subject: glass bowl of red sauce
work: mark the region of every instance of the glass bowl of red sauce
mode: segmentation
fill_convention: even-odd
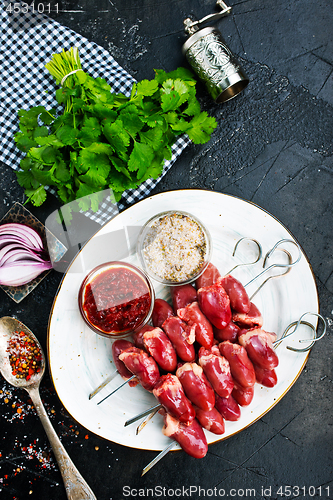
[[[124,337],[139,330],[150,320],[154,305],[155,294],[154,289],[146,273],[139,268],[131,264],[118,261],[104,263],[96,267],[86,276],[81,285],[78,298],[79,309],[84,320],[91,329],[102,336],[114,338]]]
[[[142,268],[152,279],[165,285],[181,285],[193,282],[202,274],[210,262],[212,250],[212,243],[209,231],[197,217],[187,212],[176,210],[171,210],[156,214],[144,224],[139,234],[137,242],[137,252]]]

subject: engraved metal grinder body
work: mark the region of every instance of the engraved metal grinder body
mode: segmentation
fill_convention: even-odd
[[[208,22],[217,20],[231,13],[231,7],[228,7],[222,0],[217,0],[216,6],[222,9],[220,12],[209,15],[198,21],[194,21],[189,18],[184,20],[185,31],[189,36],[183,47],[183,51],[189,63],[194,71],[205,84],[208,91],[216,103],[222,103],[231,99],[240,93],[248,84],[249,80],[232,53],[225,43],[219,30],[213,27],[200,28]]]

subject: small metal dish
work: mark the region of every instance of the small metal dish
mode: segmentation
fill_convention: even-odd
[[[119,338],[124,337],[139,330],[150,320],[154,306],[155,294],[153,286],[147,275],[139,268],[131,264],[119,261],[111,261],[98,266],[87,275],[81,284],[78,297],[79,310],[85,323],[95,332],[103,336],[111,338]]]
[[[177,210],[173,210],[159,213],[146,222],[139,233],[137,244],[137,255],[144,270],[151,278],[160,283],[171,286],[187,284],[196,280],[204,271],[210,261],[212,249],[212,245],[210,233],[201,221],[196,217],[189,213]]]

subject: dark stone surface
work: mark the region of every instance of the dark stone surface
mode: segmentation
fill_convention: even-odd
[[[44,378],[41,389],[42,397],[53,424],[72,459],[100,500],[122,500],[126,498],[149,497],[148,489],[158,485],[166,491],[155,498],[174,498],[171,488],[224,488],[227,495],[232,488],[239,491],[234,498],[278,499],[281,486],[287,498],[333,498],[332,446],[333,442],[332,419],[332,321],[333,287],[332,232],[333,114],[332,38],[333,6],[331,1],[285,0],[278,1],[231,1],[234,14],[219,22],[218,26],[232,51],[236,54],[250,78],[250,85],[237,98],[222,105],[214,105],[200,84],[199,90],[202,106],[218,120],[219,125],[208,145],[189,146],[153,192],[158,192],[182,188],[203,188],[233,195],[258,204],[279,219],[293,234],[307,254],[317,282],[321,313],[328,322],[328,334],[312,350],[305,368],[297,382],[276,406],[256,423],[236,436],[211,446],[204,460],[195,460],[183,453],[169,454],[144,477],[140,479],[140,470],[157,454],[123,447],[95,436],[75,422],[61,405],[48,375]],[[184,0],[112,0],[64,0],[59,3],[59,13],[50,14],[58,21],[104,47],[137,79],[152,78],[154,67],[170,71],[185,63],[180,49],[184,41],[182,20],[190,15],[200,18],[214,11],[214,1]],[[0,387],[1,440],[0,445],[0,491],[2,500],[64,500],[66,496],[61,477],[41,425],[29,403],[28,396],[11,388],[1,378]],[[48,318],[61,275],[53,272],[18,306],[0,289],[0,316],[9,315],[19,318],[34,331],[45,349]],[[0,168],[0,218],[16,200],[24,203],[24,196],[10,167],[2,164]],[[41,208],[27,207],[42,221],[60,205],[52,195]],[[123,490],[124,485],[138,490],[128,497]],[[16,410],[19,405],[25,407],[22,420]],[[191,498],[200,498],[199,493],[192,492]],[[287,485],[295,486],[288,495]],[[180,497],[187,498],[186,490]]]

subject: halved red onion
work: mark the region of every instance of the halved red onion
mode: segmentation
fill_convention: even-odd
[[[20,286],[30,282],[44,271],[53,268],[50,260],[42,257],[48,256],[44,249],[42,240],[37,232],[33,229],[23,224],[14,223],[11,223],[0,226],[0,285],[13,286]]]

